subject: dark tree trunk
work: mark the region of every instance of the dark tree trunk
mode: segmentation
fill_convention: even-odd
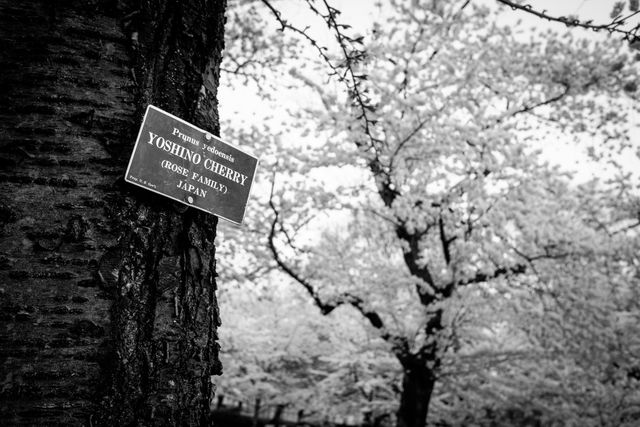
[[[434,387],[436,378],[433,371],[427,366],[422,358],[414,356],[406,356],[401,363],[403,365],[402,388],[400,398],[400,404],[397,413],[397,427],[424,427],[426,423],[431,395]]]
[[[427,419],[431,397],[436,381],[436,375],[441,365],[441,360],[438,354],[438,338],[442,329],[442,310],[436,310],[430,315],[425,324],[424,330],[427,338],[417,351],[409,352],[407,347],[402,351],[397,351],[396,355],[403,369],[402,385],[399,408],[397,414],[397,427],[426,427]]]
[[[215,218],[180,207],[156,195],[129,187],[122,179],[144,108],[149,102],[218,134],[216,93],[200,93],[205,73],[210,73],[209,90],[217,88],[222,46],[225,2],[202,0],[67,0],[0,1],[0,165],[0,364],[0,425],[206,425],[212,393],[211,375],[220,372],[217,342],[218,311],[215,290]]]

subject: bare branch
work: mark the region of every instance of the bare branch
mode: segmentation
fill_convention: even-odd
[[[344,56],[345,60],[341,66],[345,68],[345,72],[340,80],[345,82],[348,90],[356,106],[360,110],[360,115],[358,118],[363,120],[363,129],[369,140],[369,149],[373,150],[376,158],[380,141],[373,136],[372,129],[376,122],[368,116],[374,110],[374,106],[370,105],[369,100],[360,90],[360,84],[365,78],[365,76],[357,75],[354,70],[354,65],[365,57],[364,51],[355,47],[356,40],[348,38],[340,31],[341,26],[337,22],[335,18],[335,10],[328,4],[326,0],[322,0],[329,13],[324,18],[329,27],[334,29],[336,37]],[[354,141],[359,148],[367,148],[359,141]],[[346,45],[349,41],[350,46]]]
[[[326,0],[321,1],[328,12],[322,13],[311,1],[307,0],[307,4],[311,11],[324,20],[327,25],[334,33],[344,59],[341,63],[335,65],[328,56],[326,47],[321,46],[307,33],[307,29],[300,29],[282,18],[281,13],[273,6],[269,0],[261,0],[272,13],[281,26],[281,30],[290,30],[298,34],[308,41],[318,52],[321,58],[331,70],[330,75],[334,76],[341,82],[345,84],[349,96],[358,112],[357,119],[362,121],[363,132],[368,140],[366,143],[358,140],[354,141],[357,147],[373,153],[373,158],[370,162],[370,168],[375,175],[384,174],[384,169],[378,157],[379,147],[382,142],[374,136],[373,131],[376,121],[370,116],[376,109],[361,89],[361,84],[367,77],[359,74],[355,70],[355,65],[366,57],[365,51],[356,45],[362,44],[362,37],[352,38],[346,35],[344,31],[348,26],[337,22],[336,17],[340,12],[331,6]]]
[[[274,7],[269,0],[261,0],[264,5],[270,10],[278,22],[280,23],[281,27],[280,31],[290,30],[298,34],[308,41],[317,51],[323,60],[323,61],[327,63],[334,72],[336,69],[333,65],[326,53],[327,49],[319,45],[307,32],[307,28],[301,29],[290,24],[286,20],[282,18],[281,12]]]
[[[617,34],[622,35],[624,39],[632,42],[636,41],[639,25],[630,30],[625,30],[617,27],[624,24],[627,20],[640,13],[640,11],[636,11],[626,16],[615,18],[612,22],[605,24],[593,24],[592,21],[582,21],[577,19],[562,16],[558,17],[547,14],[546,10],[542,11],[535,10],[531,5],[525,4],[519,4],[510,0],[497,0],[497,2],[512,8],[514,10],[520,10],[551,22],[558,22],[564,24],[569,27],[577,27],[595,31],[605,31],[611,34]]]

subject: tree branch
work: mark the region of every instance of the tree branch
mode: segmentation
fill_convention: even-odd
[[[511,114],[511,117],[521,114],[529,112],[533,110],[542,106],[548,105],[558,101],[565,97],[568,93],[570,89],[570,85],[565,82],[558,82],[563,86],[564,90],[559,94],[538,103],[523,106],[520,110],[518,110]]]
[[[291,278],[305,289],[323,315],[328,315],[335,309],[342,305],[349,305],[353,307],[364,317],[368,320],[372,327],[378,330],[382,339],[391,344],[395,354],[406,354],[409,350],[409,344],[407,338],[402,336],[391,333],[386,327],[380,315],[373,310],[367,307],[363,299],[350,293],[343,293],[327,301],[323,300],[316,289],[311,282],[298,273],[283,260],[275,245],[276,228],[279,221],[279,212],[275,205],[273,198],[275,183],[275,178],[272,183],[271,191],[269,201],[269,205],[274,213],[274,219],[271,225],[268,240],[269,248],[278,267]]]
[[[349,97],[358,113],[356,118],[362,123],[362,130],[369,142],[364,142],[356,139],[354,143],[360,149],[373,153],[368,165],[374,176],[384,181],[390,181],[388,174],[385,170],[379,157],[379,146],[383,143],[380,139],[374,136],[373,129],[377,122],[370,116],[376,109],[361,89],[361,84],[367,76],[358,74],[354,68],[355,64],[363,60],[366,55],[364,50],[357,46],[362,44],[362,37],[351,38],[342,32],[350,26],[338,23],[336,17],[340,12],[329,4],[326,0],[321,1],[328,12],[323,14],[310,0],[305,1],[311,11],[324,20],[328,27],[333,30],[340,49],[343,55],[344,61],[336,65],[331,60],[326,53],[327,48],[319,45],[312,37],[307,34],[306,30],[295,27],[282,18],[281,13],[273,6],[269,0],[261,0],[274,16],[281,26],[281,30],[288,29],[302,36],[317,50],[321,58],[331,70],[330,75],[336,76],[340,82],[345,84]],[[396,198],[393,192],[387,192],[384,197]]]
[[[337,22],[335,17],[339,14],[338,10],[332,7],[326,0],[322,2],[327,10],[326,15],[314,6],[311,1],[306,0],[310,10],[323,19],[329,28],[335,32],[335,36],[344,57],[344,61],[336,66],[326,54],[327,48],[319,45],[307,32],[308,28],[302,29],[290,24],[282,18],[281,13],[273,6],[269,0],[261,0],[274,16],[281,26],[281,31],[288,29],[298,34],[308,41],[317,51],[322,59],[331,69],[331,75],[335,75],[340,82],[345,82],[350,96],[360,112],[358,119],[364,119],[363,127],[370,143],[368,149],[372,149],[377,157],[377,145],[381,142],[373,136],[371,129],[376,122],[368,116],[375,109],[369,104],[369,100],[360,89],[360,82],[364,80],[366,76],[356,74],[353,65],[365,58],[365,52],[354,45],[362,43],[362,37],[354,38],[347,36],[342,31],[350,26]],[[363,143],[356,141],[357,145],[362,148]]]
[[[592,21],[581,21],[577,19],[563,16],[558,17],[547,14],[546,10],[540,11],[535,10],[531,5],[525,5],[516,3],[510,0],[497,0],[497,2],[512,8],[514,10],[520,10],[551,22],[558,22],[564,24],[569,27],[577,27],[595,31],[606,31],[612,34],[618,34],[622,35],[624,39],[634,43],[639,26],[635,26],[632,30],[625,30],[618,28],[621,25],[628,19],[640,13],[640,11],[635,11],[625,17],[617,18],[607,24],[593,24]]]
[[[517,264],[510,267],[502,267],[498,268],[489,274],[479,272],[474,276],[472,278],[457,282],[457,286],[464,286],[477,283],[481,283],[504,276],[518,275],[525,273],[527,269],[526,265],[522,264]]]
[[[273,198],[275,183],[275,178],[272,183],[271,191],[269,201],[269,205],[274,213],[274,219],[271,225],[268,240],[270,250],[278,267],[294,280],[304,287],[315,303],[320,309],[323,314],[327,314],[337,307],[333,305],[327,304],[321,299],[313,286],[303,277],[296,272],[283,261],[275,245],[276,226],[278,225],[279,212],[274,205]]]
[[[443,288],[441,292],[444,297],[449,297],[457,287],[460,287],[478,283],[483,283],[496,278],[524,274],[527,270],[527,266],[523,264],[518,264],[508,267],[500,267],[488,274],[487,273],[479,272],[473,277],[463,280],[458,280],[450,282]]]
[[[450,245],[455,237],[452,239],[447,239],[445,232],[444,221],[441,214],[438,221],[439,232],[443,253],[446,265],[449,266],[451,262]]]
[[[547,99],[534,104],[529,105],[525,105],[521,108],[513,112],[503,116],[496,119],[494,124],[498,124],[505,120],[505,119],[514,117],[520,114],[529,113],[538,108],[544,106],[549,105],[560,100],[566,96],[569,92],[571,87],[568,83],[564,82],[557,82],[563,86],[564,90],[559,94]],[[492,125],[488,124],[484,127],[487,129]]]
[[[276,19],[281,26],[280,31],[290,30],[298,34],[308,41],[316,50],[319,54],[323,61],[327,63],[334,72],[336,71],[336,68],[334,67],[326,53],[325,53],[327,49],[319,45],[307,32],[308,27],[304,29],[301,29],[290,24],[286,20],[282,18],[281,12],[274,7],[269,0],[261,0],[264,5],[269,9]]]
[[[419,231],[410,232],[404,223],[401,223],[396,226],[395,230],[397,237],[404,241],[408,246],[408,250],[403,250],[403,257],[406,265],[411,275],[421,280],[416,284],[416,288],[421,304],[426,307],[431,304],[436,298],[434,291],[436,290],[434,281],[430,271],[427,265],[419,266],[420,252],[419,243],[424,234],[426,234],[430,228],[428,225],[425,230],[418,232]],[[424,286],[423,283],[427,284],[428,287]]]

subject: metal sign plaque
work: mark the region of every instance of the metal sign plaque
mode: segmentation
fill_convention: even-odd
[[[148,105],[125,176],[125,181],[160,194],[187,205],[221,217],[237,224],[242,222],[258,162],[257,158],[197,127],[154,106]]]

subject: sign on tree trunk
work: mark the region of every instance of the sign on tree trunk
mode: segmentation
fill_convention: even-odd
[[[177,201],[223,218],[237,224],[242,222],[258,162],[257,158],[224,141],[208,132],[197,127],[154,106],[148,105],[125,176],[126,181]]]

